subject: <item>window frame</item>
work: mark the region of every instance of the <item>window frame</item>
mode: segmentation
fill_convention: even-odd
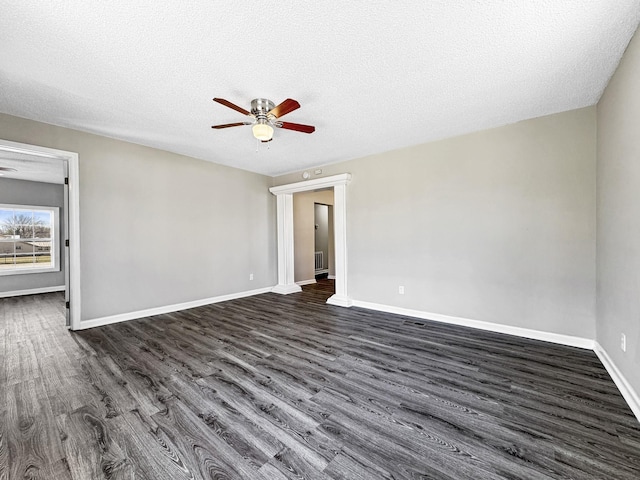
[[[60,228],[59,213],[60,207],[13,204],[4,204],[0,203],[0,209],[28,212],[38,211],[51,213],[53,218],[52,223],[51,247],[50,251],[51,257],[51,266],[45,267],[28,267],[0,268],[0,276],[47,273],[58,272],[61,270],[60,265]]]

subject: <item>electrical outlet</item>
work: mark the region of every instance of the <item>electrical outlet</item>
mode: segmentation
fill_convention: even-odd
[[[399,294],[404,295],[405,293],[404,286],[399,286],[399,289],[398,287]]]
[[[254,280],[254,274],[252,273],[249,274],[249,279],[250,281]]]
[[[623,332],[621,335],[621,345],[620,345],[623,352],[626,352],[626,336]]]

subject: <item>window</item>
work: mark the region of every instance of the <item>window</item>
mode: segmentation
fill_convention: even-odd
[[[52,207],[10,205],[0,204],[0,275],[6,275],[28,273],[39,273],[60,270],[58,254],[59,244],[58,207]]]

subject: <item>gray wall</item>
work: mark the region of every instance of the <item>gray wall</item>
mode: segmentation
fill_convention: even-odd
[[[353,299],[441,314],[588,338],[595,338],[595,161],[596,109],[592,107],[526,121],[503,127],[323,167],[323,175],[351,172],[354,178],[347,188],[348,282],[350,295]],[[300,172],[275,178],[276,185],[299,181]],[[406,295],[398,295],[398,285],[405,285]]]
[[[82,319],[85,320],[272,286],[276,283],[275,197],[268,192],[272,178],[134,144],[0,114],[0,138],[76,152],[80,162],[80,217],[82,294]],[[255,281],[249,281],[249,273],[254,273]]]
[[[636,33],[597,107],[598,134],[597,138],[598,166],[598,196],[597,211],[598,233],[597,267],[598,277],[597,300],[597,340],[606,351],[636,392],[640,392],[640,141],[638,133],[640,122],[640,35]],[[621,333],[627,335],[627,350],[624,354],[620,347]]]
[[[294,281],[299,282],[315,279],[314,260],[315,245],[314,212],[314,206],[315,202],[331,205],[333,204],[333,189],[322,191],[313,192],[315,191],[297,193],[293,195],[294,235]],[[298,181],[299,178],[293,181]]]
[[[64,249],[62,245],[63,241],[64,211],[64,185],[0,178],[0,203],[7,204],[59,207],[60,236],[59,247],[60,271],[44,273],[0,276],[0,295],[5,292],[51,287],[65,286],[64,273]]]

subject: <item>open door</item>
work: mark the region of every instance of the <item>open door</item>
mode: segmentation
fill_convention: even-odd
[[[80,329],[81,316],[80,273],[80,226],[79,203],[79,161],[77,153],[45,147],[14,142],[0,138],[0,153],[18,154],[20,161],[42,162],[42,160],[55,160],[61,166],[64,177],[63,192],[63,213],[59,225],[61,242],[60,259],[65,268],[65,289],[66,325],[73,330]]]
[[[64,244],[64,259],[63,257],[65,276],[65,324],[69,329],[71,325],[70,296],[70,269],[69,236],[69,167],[68,162],[66,159],[63,163],[65,181],[64,182],[63,221],[62,236]]]

